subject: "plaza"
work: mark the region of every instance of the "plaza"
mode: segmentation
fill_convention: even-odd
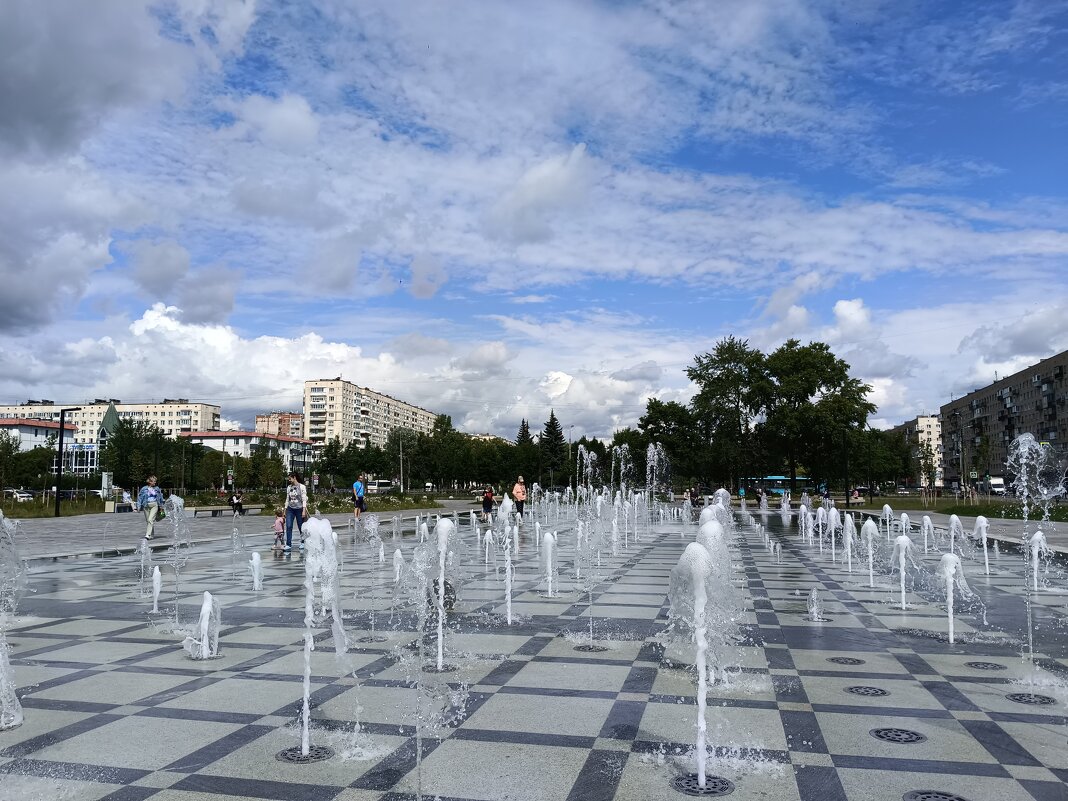
[[[592,593],[577,574],[577,523],[567,506],[534,508],[518,542],[508,624],[501,553],[478,538],[466,503],[454,502],[438,514],[457,514],[458,598],[445,623],[446,673],[430,671],[436,640],[432,624],[421,638],[415,609],[393,602],[394,549],[410,563],[420,537],[409,512],[395,541],[387,516],[380,521],[384,556],[340,515],[329,518],[338,537],[347,653],[337,654],[329,622],[316,620],[310,666],[311,742],[334,753],[318,763],[286,762],[277,756],[299,745],[304,654],[304,554],[272,552],[268,517],[190,519],[177,588],[168,558],[169,526],[161,522],[152,557],[164,580],[157,615],[144,588],[137,549],[144,522],[136,515],[93,516],[20,525],[17,542],[29,565],[28,586],[6,635],[25,723],[0,734],[0,799],[338,799],[465,799],[612,799],[685,798],[672,782],[692,772],[696,708],[692,645],[667,639],[669,576],[698,529],[669,513],[640,524],[614,549],[604,548]],[[799,536],[793,515],[742,513],[737,509],[729,541],[732,574],[745,599],[744,619],[726,658],[729,678],[709,686],[709,772],[737,799],[1061,801],[1068,798],[1068,650],[1063,563],[1051,560],[1032,599],[1034,672],[1027,652],[1027,567],[996,520],[990,534],[1005,538],[985,577],[981,562],[965,560],[966,578],[986,610],[958,609],[955,644],[949,644],[944,601],[912,591],[902,612],[896,584],[879,565],[872,588],[859,554],[848,568],[841,552]],[[181,628],[193,626],[205,590],[222,605],[219,657],[195,662],[181,646]],[[558,533],[553,593],[549,595],[535,519],[542,533]],[[253,550],[262,556],[263,590],[253,591],[247,562]],[[809,620],[806,600],[814,588],[823,600],[823,621]],[[918,559],[932,571],[939,558],[934,547]]]

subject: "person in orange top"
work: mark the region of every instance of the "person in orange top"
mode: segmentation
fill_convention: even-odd
[[[514,485],[512,493],[516,508],[516,513],[522,517],[524,506],[527,496],[526,486],[523,477],[520,475],[517,480],[516,484]]]

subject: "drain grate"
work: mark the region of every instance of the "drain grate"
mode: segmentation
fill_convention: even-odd
[[[952,793],[935,790],[914,790],[906,793],[902,796],[903,801],[969,801],[963,797]]]
[[[593,644],[582,644],[574,647],[574,650],[582,652],[604,652],[610,650],[606,647]]]
[[[699,787],[697,774],[691,773],[676,777],[672,782],[672,786],[678,791],[691,796],[703,796],[708,797],[725,796],[732,793],[735,789],[735,785],[727,779],[722,777],[705,775],[705,788]]]
[[[895,727],[879,728],[870,730],[869,734],[873,737],[882,741],[900,744],[915,744],[925,742],[928,738],[919,732]]]
[[[1007,669],[1007,667],[998,663],[979,661],[965,662],[966,666],[974,669],[986,671],[1002,671]]]
[[[439,669],[436,664],[427,664],[422,667],[422,672],[433,673],[445,673],[457,671],[457,666],[450,664],[443,664],[441,668]]]
[[[335,751],[330,747],[318,745],[314,745],[309,747],[309,753],[304,755],[300,746],[289,748],[277,753],[275,757],[278,761],[297,764],[303,764],[327,760],[331,758],[335,755]]]
[[[878,687],[866,686],[852,686],[845,688],[846,692],[859,696],[876,697],[888,696],[889,692]]]
[[[866,663],[865,660],[851,657],[831,657],[827,659],[827,661],[835,664],[844,665],[861,665]]]
[[[1056,703],[1055,699],[1048,696],[1032,693],[1013,693],[1006,695],[1007,699],[1016,703],[1032,705],[1051,705]]]

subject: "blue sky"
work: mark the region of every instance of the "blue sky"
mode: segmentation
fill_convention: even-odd
[[[539,427],[552,407],[573,432],[604,436],[636,421],[649,397],[686,401],[692,392],[682,370],[728,333],[770,350],[790,337],[829,342],[873,388],[877,426],[898,422],[1068,346],[1068,157],[1068,2],[877,2],[805,1],[452,3],[332,0],[312,12],[298,4],[245,0],[79,3],[14,1],[0,6],[0,68],[13,78],[0,91],[0,248],[0,396],[1,400],[190,397],[221,403],[226,418],[246,425],[257,411],[298,406],[303,379],[339,375],[450,415],[461,430],[513,436],[522,417]]]

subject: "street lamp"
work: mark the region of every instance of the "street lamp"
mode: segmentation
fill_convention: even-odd
[[[54,516],[59,518],[60,514],[60,495],[62,490],[61,481],[63,466],[63,452],[65,429],[65,417],[68,412],[80,411],[82,407],[61,408],[60,413],[59,435],[57,444],[58,452],[58,456],[56,472],[56,490]]]

